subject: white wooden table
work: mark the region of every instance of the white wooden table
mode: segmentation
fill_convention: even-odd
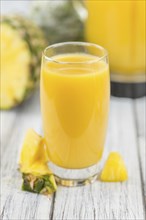
[[[126,183],[101,183],[99,180],[92,184],[83,187],[71,188],[59,187],[56,193],[49,197],[21,191],[21,176],[17,170],[17,159],[19,150],[26,131],[30,126],[40,133],[41,129],[41,122],[39,98],[38,92],[35,95],[19,107],[11,111],[1,112],[1,154],[2,176],[1,180],[2,186],[1,191],[2,195],[1,200],[1,219],[6,220],[45,220],[49,219],[58,220],[120,220],[145,220],[146,190],[145,180],[146,168],[146,152],[145,129],[146,98],[141,98],[136,100],[116,98],[111,97],[111,104],[109,125],[105,150],[105,156],[111,151],[119,151],[123,156],[128,169],[129,179]]]

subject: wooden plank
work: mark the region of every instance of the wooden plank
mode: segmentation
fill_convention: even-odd
[[[1,215],[1,219],[20,220],[18,219],[27,220],[33,219],[36,220],[44,220],[50,219],[50,213],[51,215],[50,208],[51,210],[52,197],[48,197],[31,193],[24,192],[19,190],[18,184],[17,184],[15,189],[10,186],[5,187],[4,185],[2,189],[4,195],[2,198],[1,203],[2,211]],[[20,182],[20,179],[18,179],[18,182]],[[6,185],[8,184],[6,181]],[[5,184],[4,181],[3,184]]]
[[[111,105],[110,119],[105,154],[106,156],[108,152],[113,151],[117,151],[121,153],[126,163],[129,175],[129,180],[124,183],[102,183],[99,181],[95,182],[94,184],[83,187],[77,188],[70,188],[60,187],[56,194],[54,210],[53,217],[54,220],[62,219],[67,220],[65,219],[83,220],[81,219],[116,220],[126,220],[124,219],[133,220],[141,220],[145,217],[141,185],[140,170],[137,149],[137,144],[135,123],[134,116],[133,105],[133,101],[129,99],[122,99],[112,98]]]
[[[143,184],[144,187],[143,187],[145,198],[145,206],[146,204],[146,98],[144,97],[145,98],[138,99],[135,101],[136,111],[136,122],[138,130],[137,129],[138,141],[138,147],[140,159],[140,163],[142,176]]]
[[[35,95],[23,105],[13,111],[14,115],[17,114],[14,124],[12,118],[9,122],[9,118],[11,118],[11,112],[5,112],[2,116],[3,120],[2,129],[2,132],[4,128],[5,137],[7,140],[7,146],[2,144],[2,149],[5,148],[3,151],[1,164],[2,166],[1,170],[2,176],[2,188],[1,209],[1,219],[12,219],[19,220],[36,219],[34,220],[48,219],[51,214],[52,204],[53,198],[51,197],[49,198],[35,194],[24,192],[20,190],[21,186],[21,176],[17,169],[18,166],[17,161],[17,156],[27,129],[31,127],[35,129],[36,131],[40,132],[41,126],[41,122],[39,104],[39,98],[38,93]],[[9,130],[3,126],[8,124]],[[6,143],[6,141],[3,142]]]
[[[1,133],[0,144],[2,147],[3,145],[2,150],[6,150],[5,149],[7,145],[7,142],[10,140],[6,137],[9,137],[10,139],[11,135],[11,131],[16,119],[16,111],[13,110],[9,111],[9,115],[7,111],[1,111],[0,117],[1,125],[0,124],[1,128]],[[2,151],[1,152],[2,154]]]

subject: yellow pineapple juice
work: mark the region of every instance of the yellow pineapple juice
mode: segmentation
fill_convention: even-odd
[[[93,42],[101,45],[106,48],[109,52],[110,58],[110,63],[112,74],[112,78],[114,81],[114,74],[116,80],[119,78],[118,75],[129,76],[130,81],[136,79],[140,81],[145,81],[145,74],[144,76],[145,69],[145,38],[146,40],[145,31],[145,1],[134,1],[130,0],[122,1],[117,0],[111,1],[100,1],[96,0],[92,1],[88,0],[85,0],[85,5],[88,11],[88,17],[86,21],[85,28],[85,34],[87,42]]]
[[[43,126],[44,134],[50,160],[57,165],[64,168],[68,168],[72,169],[77,168],[84,168],[96,164],[101,158],[104,146],[107,124],[109,105],[109,96],[110,92],[109,79],[109,72],[108,65],[105,61],[98,60],[99,58],[92,55],[87,55],[83,53],[73,53],[71,54],[57,55],[52,58],[57,62],[49,61],[44,62],[42,66],[41,77],[41,108],[43,120]]]

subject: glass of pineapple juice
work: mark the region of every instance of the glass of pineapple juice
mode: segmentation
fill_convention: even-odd
[[[87,183],[92,182],[97,178],[100,170],[100,163],[104,147],[107,125],[109,108],[110,92],[108,57],[107,51],[103,48],[95,44],[82,42],[68,42],[64,43],[59,43],[46,48],[43,53],[41,71],[41,109],[43,125],[44,137],[47,149],[48,155],[50,159],[49,165],[56,177],[56,179],[61,185],[70,186],[74,186],[83,185]]]

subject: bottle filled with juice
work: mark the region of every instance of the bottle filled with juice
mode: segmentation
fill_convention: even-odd
[[[91,42],[102,45],[104,47],[109,51],[109,55],[111,74],[112,88],[112,94],[119,96],[139,97],[140,96],[146,95],[146,77],[145,73],[146,67],[146,59],[145,54],[146,48],[145,41],[146,37],[145,35],[146,31],[145,27],[145,16],[146,2],[142,0],[138,1],[128,0],[124,1],[114,0],[115,1],[109,0],[105,1],[95,0],[84,0],[84,9],[79,11],[81,16],[86,8],[87,15],[85,20],[84,18],[85,26],[85,41]]]

